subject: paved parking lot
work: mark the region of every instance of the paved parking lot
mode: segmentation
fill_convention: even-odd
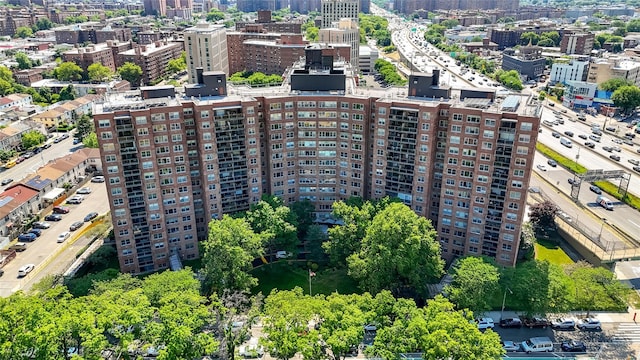
[[[43,231],[42,235],[33,242],[27,244],[27,249],[17,254],[17,257],[4,267],[5,274],[0,279],[0,296],[5,297],[21,289],[35,278],[40,278],[44,276],[41,272],[44,266],[57,261],[56,256],[60,255],[61,250],[70,258],[74,258],[79,249],[72,244],[75,239],[74,235],[78,234],[82,228],[71,233],[71,237],[61,244],[56,242],[58,235],[65,231],[69,231],[69,227],[73,222],[80,221],[90,212],[95,211],[102,215],[109,211],[109,204],[107,200],[106,187],[104,183],[88,183],[84,186],[92,188],[92,194],[85,195],[85,200],[79,205],[63,205],[70,208],[70,213],[62,215],[62,220],[58,222],[49,222],[51,227]],[[24,278],[17,278],[18,269],[22,266],[30,263],[36,265],[34,271]],[[83,228],[89,224],[84,222]]]

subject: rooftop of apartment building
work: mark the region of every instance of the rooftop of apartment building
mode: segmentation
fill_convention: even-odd
[[[103,51],[111,48],[111,44],[103,43],[97,43],[99,44],[94,44],[83,47],[77,47],[67,51],[63,53],[66,54],[70,55],[75,54],[81,54],[86,53],[88,54]]]
[[[127,56],[131,56],[139,54],[139,55],[146,56],[177,46],[182,47],[181,43],[175,42],[157,41],[154,43],[145,45],[141,45],[133,49],[127,50],[120,53],[120,55]]]
[[[592,58],[592,63],[599,65],[613,65],[612,68],[618,70],[631,70],[640,67],[640,63],[630,58],[625,58],[615,56],[617,57],[599,58]]]
[[[185,33],[192,32],[204,33],[209,32],[216,32],[222,30],[224,31],[225,27],[222,25],[214,24],[206,22],[199,22],[193,27],[188,28],[184,30]]]
[[[395,102],[412,103],[423,106],[436,105],[440,103],[447,103],[454,107],[476,108],[488,112],[502,113],[507,112],[528,116],[540,116],[540,102],[534,97],[516,93],[499,93],[494,99],[470,98],[461,99],[462,94],[468,94],[468,89],[451,89],[451,95],[448,99],[440,97],[420,97],[408,96],[406,88],[389,87],[385,89],[365,88],[356,86],[353,70],[347,61],[335,61],[333,69],[315,69],[308,72],[310,76],[319,75],[318,79],[333,72],[345,71],[346,77],[344,90],[312,91],[304,91],[292,89],[291,77],[294,72],[299,71],[304,67],[304,59],[289,68],[282,86],[253,88],[245,85],[241,86],[234,86],[228,83],[228,95],[220,96],[188,97],[178,92],[173,96],[145,99],[141,95],[139,91],[116,92],[107,94],[102,100],[95,103],[94,109],[96,113],[102,113],[120,110],[137,110],[169,106],[179,106],[185,101],[206,105],[221,101],[245,101],[260,97],[311,96],[315,97],[322,96],[348,95],[349,97],[366,99],[373,98]],[[495,89],[473,89],[475,90],[495,93]],[[421,74],[428,77],[433,74]]]

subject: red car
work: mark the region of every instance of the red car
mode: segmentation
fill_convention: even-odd
[[[69,213],[70,209],[66,207],[58,206],[57,206],[53,208],[53,213],[58,214],[65,214]]]

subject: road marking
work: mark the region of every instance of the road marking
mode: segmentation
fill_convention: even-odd
[[[630,220],[627,220],[630,222],[634,225],[638,227],[640,227],[640,225]]]

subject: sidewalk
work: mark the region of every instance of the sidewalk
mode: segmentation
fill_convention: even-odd
[[[589,316],[597,319],[601,321],[601,323],[616,323],[614,324],[629,322],[633,322],[633,318],[636,310],[629,307],[629,311],[620,313],[612,312],[603,312],[593,311],[589,312]],[[547,318],[550,319],[557,317],[566,316],[572,317],[578,319],[586,317],[586,311],[573,311],[568,313],[553,315],[548,315]],[[490,317],[497,323],[501,318],[501,311],[491,311],[486,313],[482,316]],[[515,318],[519,317],[518,312],[514,311],[505,310],[502,316],[504,318]],[[640,323],[640,311],[637,311],[637,322]]]

